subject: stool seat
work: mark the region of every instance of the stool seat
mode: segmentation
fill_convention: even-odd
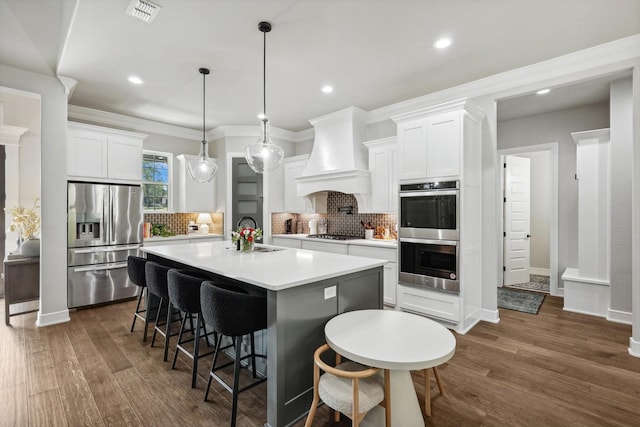
[[[177,335],[177,333],[171,334],[171,324],[174,320],[172,315],[176,314],[169,303],[168,284],[168,273],[172,268],[152,261],[148,261],[145,266],[145,273],[148,292],[159,298],[155,324],[151,342],[151,348],[154,345],[157,332],[165,338],[164,347],[164,351],[163,360],[167,362],[170,337]],[[165,303],[167,304],[167,310],[164,323],[160,323],[162,308]],[[178,316],[178,320],[182,321],[182,317],[180,311],[176,310]],[[164,331],[161,326],[165,327]]]
[[[254,378],[257,378],[255,357],[267,358],[265,355],[256,354],[254,332],[267,328],[267,311],[266,296],[248,294],[247,290],[233,283],[204,281],[202,284],[200,293],[202,313],[206,324],[210,325],[218,335],[213,362],[209,375],[204,401],[207,401],[212,379],[216,379],[224,388],[232,393],[231,427],[235,427],[239,393],[266,381],[266,377],[258,379],[247,385],[239,388],[239,376],[242,360],[250,358]],[[216,367],[220,351],[230,347],[234,347],[235,357],[234,361]],[[233,383],[229,385],[220,377],[215,372],[232,364],[234,365]],[[250,336],[251,353],[242,357],[242,338],[245,334]],[[232,338],[233,343],[225,347],[221,347],[223,335]]]
[[[329,373],[325,373],[320,378],[318,386],[318,392],[321,400],[328,406],[350,417],[352,416],[353,408],[353,380],[350,378],[342,377]],[[364,414],[384,400],[384,377],[381,371],[371,377],[360,379],[359,384],[358,395],[359,411]],[[336,369],[347,372],[353,372],[362,371],[369,368],[350,361],[339,364]]]
[[[179,350],[189,357],[192,361],[192,380],[191,387],[195,388],[197,377],[198,358],[213,354],[213,350],[202,354],[200,352],[200,342],[201,338],[205,338],[207,346],[209,346],[208,335],[205,324],[202,319],[200,296],[200,290],[202,282],[211,278],[207,275],[196,270],[183,270],[171,269],[168,273],[168,283],[169,305],[181,311],[184,315],[182,320],[172,364],[172,369],[175,369],[178,354]],[[191,331],[193,335],[192,339],[183,339],[185,328],[187,318],[193,319],[194,315],[196,319],[195,327],[192,319],[191,322]],[[184,347],[184,344],[193,341],[193,347],[191,351]],[[214,342],[217,341],[217,335],[214,330]],[[205,332],[201,335],[201,329]]]
[[[128,256],[127,261],[127,270],[130,281],[134,283],[137,286],[141,288],[133,318],[130,332],[134,331],[136,321],[138,318],[144,322],[143,342],[147,342],[147,335],[149,319],[147,313],[148,297],[145,301],[145,309],[140,308],[142,299],[145,297],[146,286],[146,281],[145,266],[148,260],[147,259],[135,256]]]

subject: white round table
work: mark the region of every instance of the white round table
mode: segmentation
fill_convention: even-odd
[[[449,360],[455,352],[456,340],[452,333],[439,323],[424,317],[404,312],[391,310],[359,310],[343,313],[333,318],[325,325],[325,338],[330,347],[343,356],[361,364],[390,370],[391,390],[391,413],[393,426],[424,426],[424,421],[409,370],[421,370],[437,366]],[[384,410],[378,406],[368,414],[364,421],[371,425],[384,425]]]

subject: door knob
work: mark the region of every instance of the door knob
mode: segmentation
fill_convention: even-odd
[[[532,235],[528,234],[527,233],[526,238],[530,238],[531,236]]]

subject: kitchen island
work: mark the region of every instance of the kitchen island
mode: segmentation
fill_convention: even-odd
[[[383,308],[383,260],[298,249],[256,245],[256,251],[251,253],[239,253],[229,241],[176,244],[141,248],[149,259],[178,267],[191,267],[236,282],[250,291],[266,294],[268,325],[265,342],[267,358],[267,426],[278,427],[292,424],[307,412],[311,404],[313,388],[313,351],[324,342],[324,326],[329,319],[343,312],[361,309]]]

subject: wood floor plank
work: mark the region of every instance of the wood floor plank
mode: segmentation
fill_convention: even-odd
[[[69,425],[66,418],[58,390],[55,389],[42,392],[28,397],[29,419],[29,426],[49,426],[64,427]]]
[[[28,395],[30,396],[52,390],[57,390],[58,385],[55,372],[49,351],[46,350],[26,355]]]
[[[12,387],[0,389],[0,425],[13,426],[26,426],[28,423],[28,407],[27,388],[25,383]]]

